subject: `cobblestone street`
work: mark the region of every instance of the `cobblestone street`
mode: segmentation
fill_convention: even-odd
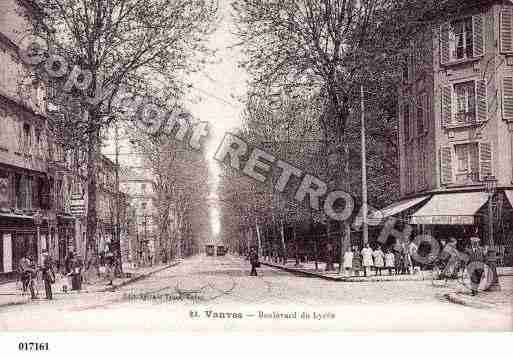
[[[172,330],[202,330],[207,327],[216,330],[263,330],[271,325],[276,330],[417,330],[512,330],[511,304],[502,306],[501,310],[472,308],[448,302],[444,296],[458,289],[451,286],[434,287],[430,281],[348,283],[296,276],[276,269],[266,267],[260,268],[258,277],[249,277],[249,264],[242,259],[229,256],[221,258],[197,256],[184,261],[179,265],[154,274],[147,278],[120,288],[114,292],[57,294],[54,301],[39,300],[31,303],[0,308],[0,331],[23,330]],[[261,312],[287,312],[327,314],[323,320],[276,320],[259,318]],[[220,318],[212,313],[225,313],[240,314],[240,318]],[[511,277],[504,277],[501,282],[507,291],[511,286]],[[191,317],[191,311],[199,313],[197,317]],[[203,320],[210,320],[207,326]]]

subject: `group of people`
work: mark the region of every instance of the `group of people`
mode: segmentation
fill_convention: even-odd
[[[43,251],[41,267],[37,268],[36,263],[31,256],[25,255],[20,259],[19,266],[19,273],[22,286],[23,292],[30,291],[32,300],[37,298],[34,286],[34,282],[39,270],[42,275],[42,279],[44,283],[46,297],[49,301],[53,299],[52,284],[55,283],[55,275],[53,263],[48,253]]]
[[[414,266],[414,262],[411,255],[417,250],[412,243],[409,248],[405,244],[396,247],[383,250],[379,243],[373,250],[367,242],[360,251],[359,246],[354,246],[345,251],[343,258],[343,266],[345,275],[352,275],[359,276],[362,272],[364,276],[371,275],[373,269],[375,275],[382,275],[384,270],[388,270],[388,275],[409,274],[413,273]]]
[[[37,298],[36,292],[34,287],[38,272],[42,274],[41,278],[44,284],[46,299],[53,300],[52,284],[56,282],[56,275],[55,268],[60,268],[59,263],[55,264],[48,252],[43,252],[41,265],[38,267],[32,256],[26,254],[20,259],[18,269],[23,292],[30,291],[32,300]],[[85,267],[82,260],[71,248],[64,260],[63,274],[68,278],[68,282],[62,286],[65,293],[68,289],[80,291],[85,278],[85,274],[91,270],[96,266],[94,260],[90,259]],[[115,257],[109,249],[105,254],[105,259],[106,277],[109,285],[113,285],[113,281],[115,272]]]

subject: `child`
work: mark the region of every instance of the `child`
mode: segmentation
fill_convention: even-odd
[[[376,249],[373,253],[375,270],[376,275],[378,275],[378,271],[379,271],[379,275],[382,275],[382,270],[384,266],[384,254],[382,250],[380,245],[378,245]]]
[[[370,275],[370,269],[374,266],[373,257],[373,252],[368,243],[367,242],[361,252],[363,264],[364,274],[364,276],[368,276],[367,275],[368,270]]]
[[[345,275],[351,275],[353,259],[353,253],[351,250],[351,248],[348,248],[344,254],[343,267],[344,267]]]
[[[352,264],[355,275],[355,276],[359,276],[359,273],[361,269],[362,265],[362,260],[360,252],[357,246],[354,246],[353,249],[353,259]]]
[[[389,248],[386,252],[385,257],[385,267],[388,269],[389,275],[392,275],[392,271],[395,267],[394,259],[394,255]]]

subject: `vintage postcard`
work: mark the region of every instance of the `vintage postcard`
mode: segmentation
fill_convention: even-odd
[[[218,333],[439,332],[509,332],[513,331],[513,1],[490,0],[0,0],[0,329],[1,333],[56,332],[214,332]],[[49,351],[48,341],[22,340],[16,345],[19,352]]]

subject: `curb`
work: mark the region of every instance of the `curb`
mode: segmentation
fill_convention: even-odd
[[[445,298],[450,302],[454,304],[457,304],[465,306],[470,307],[481,309],[492,309],[497,308],[493,305],[477,301],[475,300],[471,300],[464,298],[457,294],[451,293],[449,294],[445,294]]]
[[[115,291],[117,289],[149,277],[154,274],[179,265],[181,262],[179,261],[174,263],[173,263],[147,273],[142,274],[131,278],[118,284],[109,287],[94,291],[98,293],[111,292]]]
[[[408,277],[404,278],[384,277],[377,278],[367,277],[370,279],[365,279],[357,277],[333,277],[331,276],[304,270],[286,267],[264,262],[261,262],[261,264],[274,268],[278,269],[298,275],[314,278],[318,278],[330,281],[340,282],[359,283],[387,282],[412,281],[421,281],[430,280],[429,278],[421,277]]]
[[[173,263],[161,268],[131,278],[116,285],[94,291],[82,291],[82,293],[97,293],[112,292],[119,288],[120,288],[138,281],[149,277],[154,274],[178,265],[182,262],[179,261],[174,263]],[[28,300],[25,301],[19,300],[15,301],[12,301],[5,303],[0,304],[0,309],[2,308],[9,307],[17,305],[23,305],[31,302]]]

